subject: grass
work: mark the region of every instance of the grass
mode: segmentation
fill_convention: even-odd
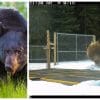
[[[19,82],[17,86],[15,86],[15,85],[11,80],[6,83],[2,81],[0,83],[0,98],[26,98],[27,96],[27,88],[24,82]]]

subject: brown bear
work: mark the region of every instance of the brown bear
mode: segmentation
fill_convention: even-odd
[[[100,41],[97,41],[93,42],[88,46],[87,51],[87,55],[89,58],[90,59],[95,62],[96,65],[99,66],[100,66]]]
[[[27,79],[27,74],[26,76],[27,70],[27,66],[26,68],[27,60],[27,23],[26,21],[20,13],[15,9],[4,8],[0,8],[0,78],[4,78],[5,74],[6,76],[8,71],[11,75],[11,77],[21,78],[24,77],[24,79]]]

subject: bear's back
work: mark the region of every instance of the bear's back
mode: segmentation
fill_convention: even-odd
[[[27,28],[27,24],[25,20],[22,16],[23,15],[19,14],[19,12],[15,9],[14,9],[4,8],[6,9],[0,8],[0,23],[2,24],[3,28],[10,30],[15,30],[19,31],[17,30],[24,32],[25,32]]]

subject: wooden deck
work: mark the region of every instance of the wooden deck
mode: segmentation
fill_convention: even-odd
[[[53,69],[47,70],[49,69],[46,69],[42,70],[34,70],[29,72],[29,76],[31,80],[43,80],[52,82],[56,82],[65,84],[69,85],[73,85],[83,81],[92,80],[100,80],[100,71],[96,71],[86,70],[80,70],[66,69]]]

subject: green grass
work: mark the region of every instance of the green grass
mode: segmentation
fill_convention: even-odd
[[[24,82],[19,82],[17,86],[15,86],[15,84],[11,81],[7,81],[9,82],[4,83],[6,82],[0,82],[0,98],[26,98],[27,96],[27,88]]]

